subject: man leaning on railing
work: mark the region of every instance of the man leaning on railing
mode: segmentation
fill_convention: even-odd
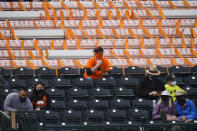
[[[11,93],[7,96],[4,102],[4,106],[3,108],[5,113],[9,115],[9,112],[14,111],[20,111],[20,110],[24,111],[22,110],[27,111],[33,111],[32,103],[31,102],[29,98],[28,97],[28,93],[27,89],[23,88],[22,89],[21,88],[17,94],[17,92]]]

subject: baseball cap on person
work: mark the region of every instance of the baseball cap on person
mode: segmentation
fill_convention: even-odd
[[[170,96],[170,93],[166,90],[164,90],[161,95],[162,96]]]
[[[154,75],[160,75],[161,73],[158,69],[156,65],[151,65],[146,71],[147,74]]]
[[[167,77],[167,81],[174,81],[175,79],[175,75],[168,75]]]
[[[100,47],[97,47],[92,51],[97,52],[103,52],[103,48],[99,46]]]
[[[175,97],[181,96],[185,96],[185,93],[182,91],[177,91],[175,95]]]

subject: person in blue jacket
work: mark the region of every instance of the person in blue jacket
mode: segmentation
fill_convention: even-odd
[[[174,104],[176,108],[177,115],[179,119],[180,120],[184,121],[186,123],[192,120],[197,119],[197,111],[195,106],[193,102],[194,101],[192,101],[188,99],[186,99],[186,96],[184,92],[182,91],[177,91],[175,95],[176,99],[177,99],[175,103]]]

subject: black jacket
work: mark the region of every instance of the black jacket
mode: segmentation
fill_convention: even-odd
[[[136,91],[137,96],[142,98],[153,99],[158,99],[158,97],[150,96],[149,97],[149,93],[153,91],[161,92],[166,89],[165,88],[164,82],[159,78],[159,77],[153,80],[150,80],[148,76],[146,76],[140,80],[137,88]]]

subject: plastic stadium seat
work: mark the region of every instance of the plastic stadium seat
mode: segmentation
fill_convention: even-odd
[[[71,110],[65,110],[64,113],[65,122],[73,124],[72,123],[80,124],[82,121],[82,116],[81,111]]]
[[[191,85],[196,87],[197,85],[197,75],[191,75],[189,76],[185,78],[184,77],[184,82]]]
[[[145,73],[145,69],[143,68],[138,67],[134,66],[130,66],[132,67],[125,68],[125,75],[127,76],[135,74],[144,74]]]
[[[132,106],[136,108],[138,108],[149,109],[153,107],[153,103],[152,100],[149,100],[141,98],[137,98],[133,100],[132,101]]]
[[[56,75],[56,70],[54,69],[50,69],[47,67],[40,67],[40,68],[35,70],[35,75],[37,76],[44,77],[48,77],[46,78],[51,77],[57,76]]]
[[[65,107],[65,102],[63,99],[62,101],[53,99],[51,101],[51,109],[55,111],[63,111],[64,110],[66,106]]]
[[[116,84],[116,80],[108,77],[107,78],[103,77],[104,78],[96,79],[95,80],[95,86],[101,86],[108,87],[112,87],[116,86],[117,82]]]
[[[91,91],[91,95],[97,98],[103,98],[108,99],[113,97],[113,95],[111,91],[111,89],[107,89],[100,87],[96,87],[98,88],[93,88]]]
[[[70,99],[68,102],[67,107],[68,105],[70,109],[83,110],[88,108],[88,104],[87,101],[83,100],[84,101],[77,99]]]
[[[123,74],[123,69],[121,68],[114,67],[110,67],[110,76],[115,77],[113,78],[121,77]]]
[[[78,86],[89,87],[93,87],[94,85],[94,80],[92,79],[76,78],[74,79],[72,79],[72,85],[74,86]]]
[[[89,97],[88,90],[86,89],[75,87],[71,88],[70,88],[67,93],[69,94],[67,95],[71,98],[88,98]]]
[[[64,67],[65,68],[58,69],[58,75],[60,76],[67,77],[71,77],[71,78],[75,77],[80,76],[79,69],[78,68]]]
[[[60,98],[64,99],[65,97],[65,91],[63,90],[61,90],[53,87],[51,88],[46,89],[46,91],[50,96],[52,98]]]
[[[110,108],[109,103],[109,101],[108,100],[96,99],[92,99],[89,103],[89,104],[92,110],[94,108],[100,110],[105,110]]]
[[[197,73],[197,65],[195,66],[190,68],[190,73]]]
[[[196,98],[197,96],[197,88],[195,88],[191,86],[187,85],[188,86],[184,86],[183,88],[187,93],[188,98],[189,97],[193,97]]]
[[[16,77],[30,77],[34,76],[34,70],[32,69],[23,68],[21,67],[22,68],[13,69],[12,72],[13,76]]]
[[[137,85],[139,81],[139,79],[131,77],[122,77],[117,80],[118,81],[118,85],[120,86],[129,87],[134,87],[134,89]]]
[[[8,69],[0,68],[0,74],[5,77],[11,77],[12,74],[10,69]]]
[[[38,78],[29,78],[31,79],[27,79],[26,82],[27,87],[34,87],[36,83],[39,83],[40,82],[44,84],[45,88],[48,86],[48,79]]]
[[[122,87],[118,87],[120,88],[116,88],[115,91],[117,97],[126,98],[130,98],[128,99],[135,97],[135,89]]]
[[[45,110],[45,119],[47,123],[54,123],[55,124],[60,121],[60,116],[59,112],[55,112],[51,110],[47,110],[46,112]]]
[[[62,87],[71,86],[71,80],[70,79],[62,78],[52,78],[54,79],[49,79],[49,81],[48,81],[50,86],[58,87]]]
[[[15,89],[22,88],[26,88],[27,87],[26,84],[26,80],[25,79],[15,78],[10,78],[8,81],[9,86],[12,88],[17,88]]]
[[[107,119],[113,121],[118,121],[119,123],[123,122],[127,120],[127,115],[125,111],[123,110],[113,109],[109,109],[107,112]]]
[[[174,66],[169,68],[168,67],[169,73],[189,73],[189,67],[178,66]]]
[[[86,120],[97,122],[103,122],[104,120],[104,113],[105,112],[92,109],[90,109],[86,111],[84,117]]]
[[[118,99],[114,99],[113,102],[113,106],[118,109],[122,109],[127,110],[131,108],[131,104],[130,100],[122,99],[116,98]]]
[[[134,108],[129,111],[128,112],[128,118],[131,120],[136,121],[143,122],[150,119],[150,112],[148,110],[144,110],[139,108]]]

